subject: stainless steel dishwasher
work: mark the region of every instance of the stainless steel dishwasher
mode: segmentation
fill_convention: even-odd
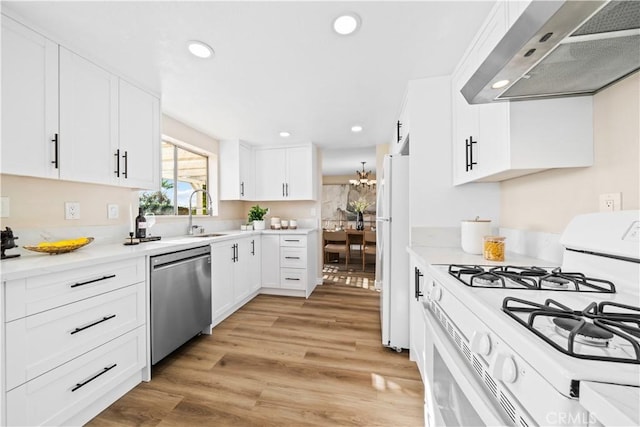
[[[193,337],[210,326],[212,320],[211,289],[211,259],[209,246],[200,247],[151,257],[151,280],[150,284],[151,304],[151,352],[152,366]]]

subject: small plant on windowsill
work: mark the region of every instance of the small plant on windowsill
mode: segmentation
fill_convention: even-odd
[[[261,230],[265,229],[265,224],[264,217],[268,212],[268,208],[262,208],[258,205],[254,205],[256,206],[252,206],[248,214],[248,222],[252,223],[255,230]]]

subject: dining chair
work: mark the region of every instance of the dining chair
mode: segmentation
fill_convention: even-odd
[[[338,261],[341,253],[345,255],[345,266],[347,266],[349,262],[349,252],[347,246],[347,237],[345,231],[329,231],[325,230],[323,233],[324,247],[324,263],[328,263],[328,254],[338,254]]]
[[[366,255],[376,255],[376,231],[365,231],[363,237],[362,262],[362,266],[363,272],[365,269]]]

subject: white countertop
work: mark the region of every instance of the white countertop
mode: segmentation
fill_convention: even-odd
[[[636,426],[640,425],[640,388],[601,383],[589,382],[581,382],[580,387],[580,402],[590,413],[594,417],[600,422],[606,426]]]
[[[502,265],[534,266],[545,267],[554,267],[558,265],[552,262],[509,252],[505,253],[505,260],[500,262],[485,260],[482,255],[478,255],[468,254],[458,247],[441,247],[412,245],[407,247],[407,251],[421,263],[434,265],[441,264],[486,265],[493,265],[497,266]]]
[[[285,234],[302,235],[311,233],[316,229],[298,229],[294,230],[271,230],[249,231],[230,230],[215,232],[226,235],[214,237],[183,236],[164,238],[158,241],[145,242],[137,245],[126,246],[121,243],[111,244],[90,244],[73,252],[57,255],[53,255],[31,252],[22,247],[9,253],[20,253],[21,257],[2,260],[0,264],[0,277],[2,281],[20,279],[28,276],[41,275],[78,267],[88,266],[103,262],[110,262],[140,256],[150,256],[207,245],[216,242],[235,239],[240,237],[265,234]]]

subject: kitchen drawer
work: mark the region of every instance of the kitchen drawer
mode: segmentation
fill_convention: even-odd
[[[25,279],[10,281],[6,282],[6,296],[5,300],[6,322],[37,313],[137,283],[145,280],[145,257],[137,257],[136,258],[101,264],[49,274],[30,277]]]
[[[280,252],[280,266],[283,268],[307,268],[306,248],[285,247],[281,247]]]
[[[145,366],[145,328],[142,326],[93,350],[8,392],[6,396],[6,417],[7,425],[16,426],[62,425],[73,416],[115,387],[129,378]]]
[[[131,286],[10,322],[6,324],[6,389],[10,390],[44,373],[145,323],[145,291],[144,282]]]
[[[306,289],[307,285],[307,270],[303,269],[281,268],[281,287],[287,289],[298,289],[302,290]]]
[[[301,235],[280,235],[280,247],[307,247],[307,236]]]

